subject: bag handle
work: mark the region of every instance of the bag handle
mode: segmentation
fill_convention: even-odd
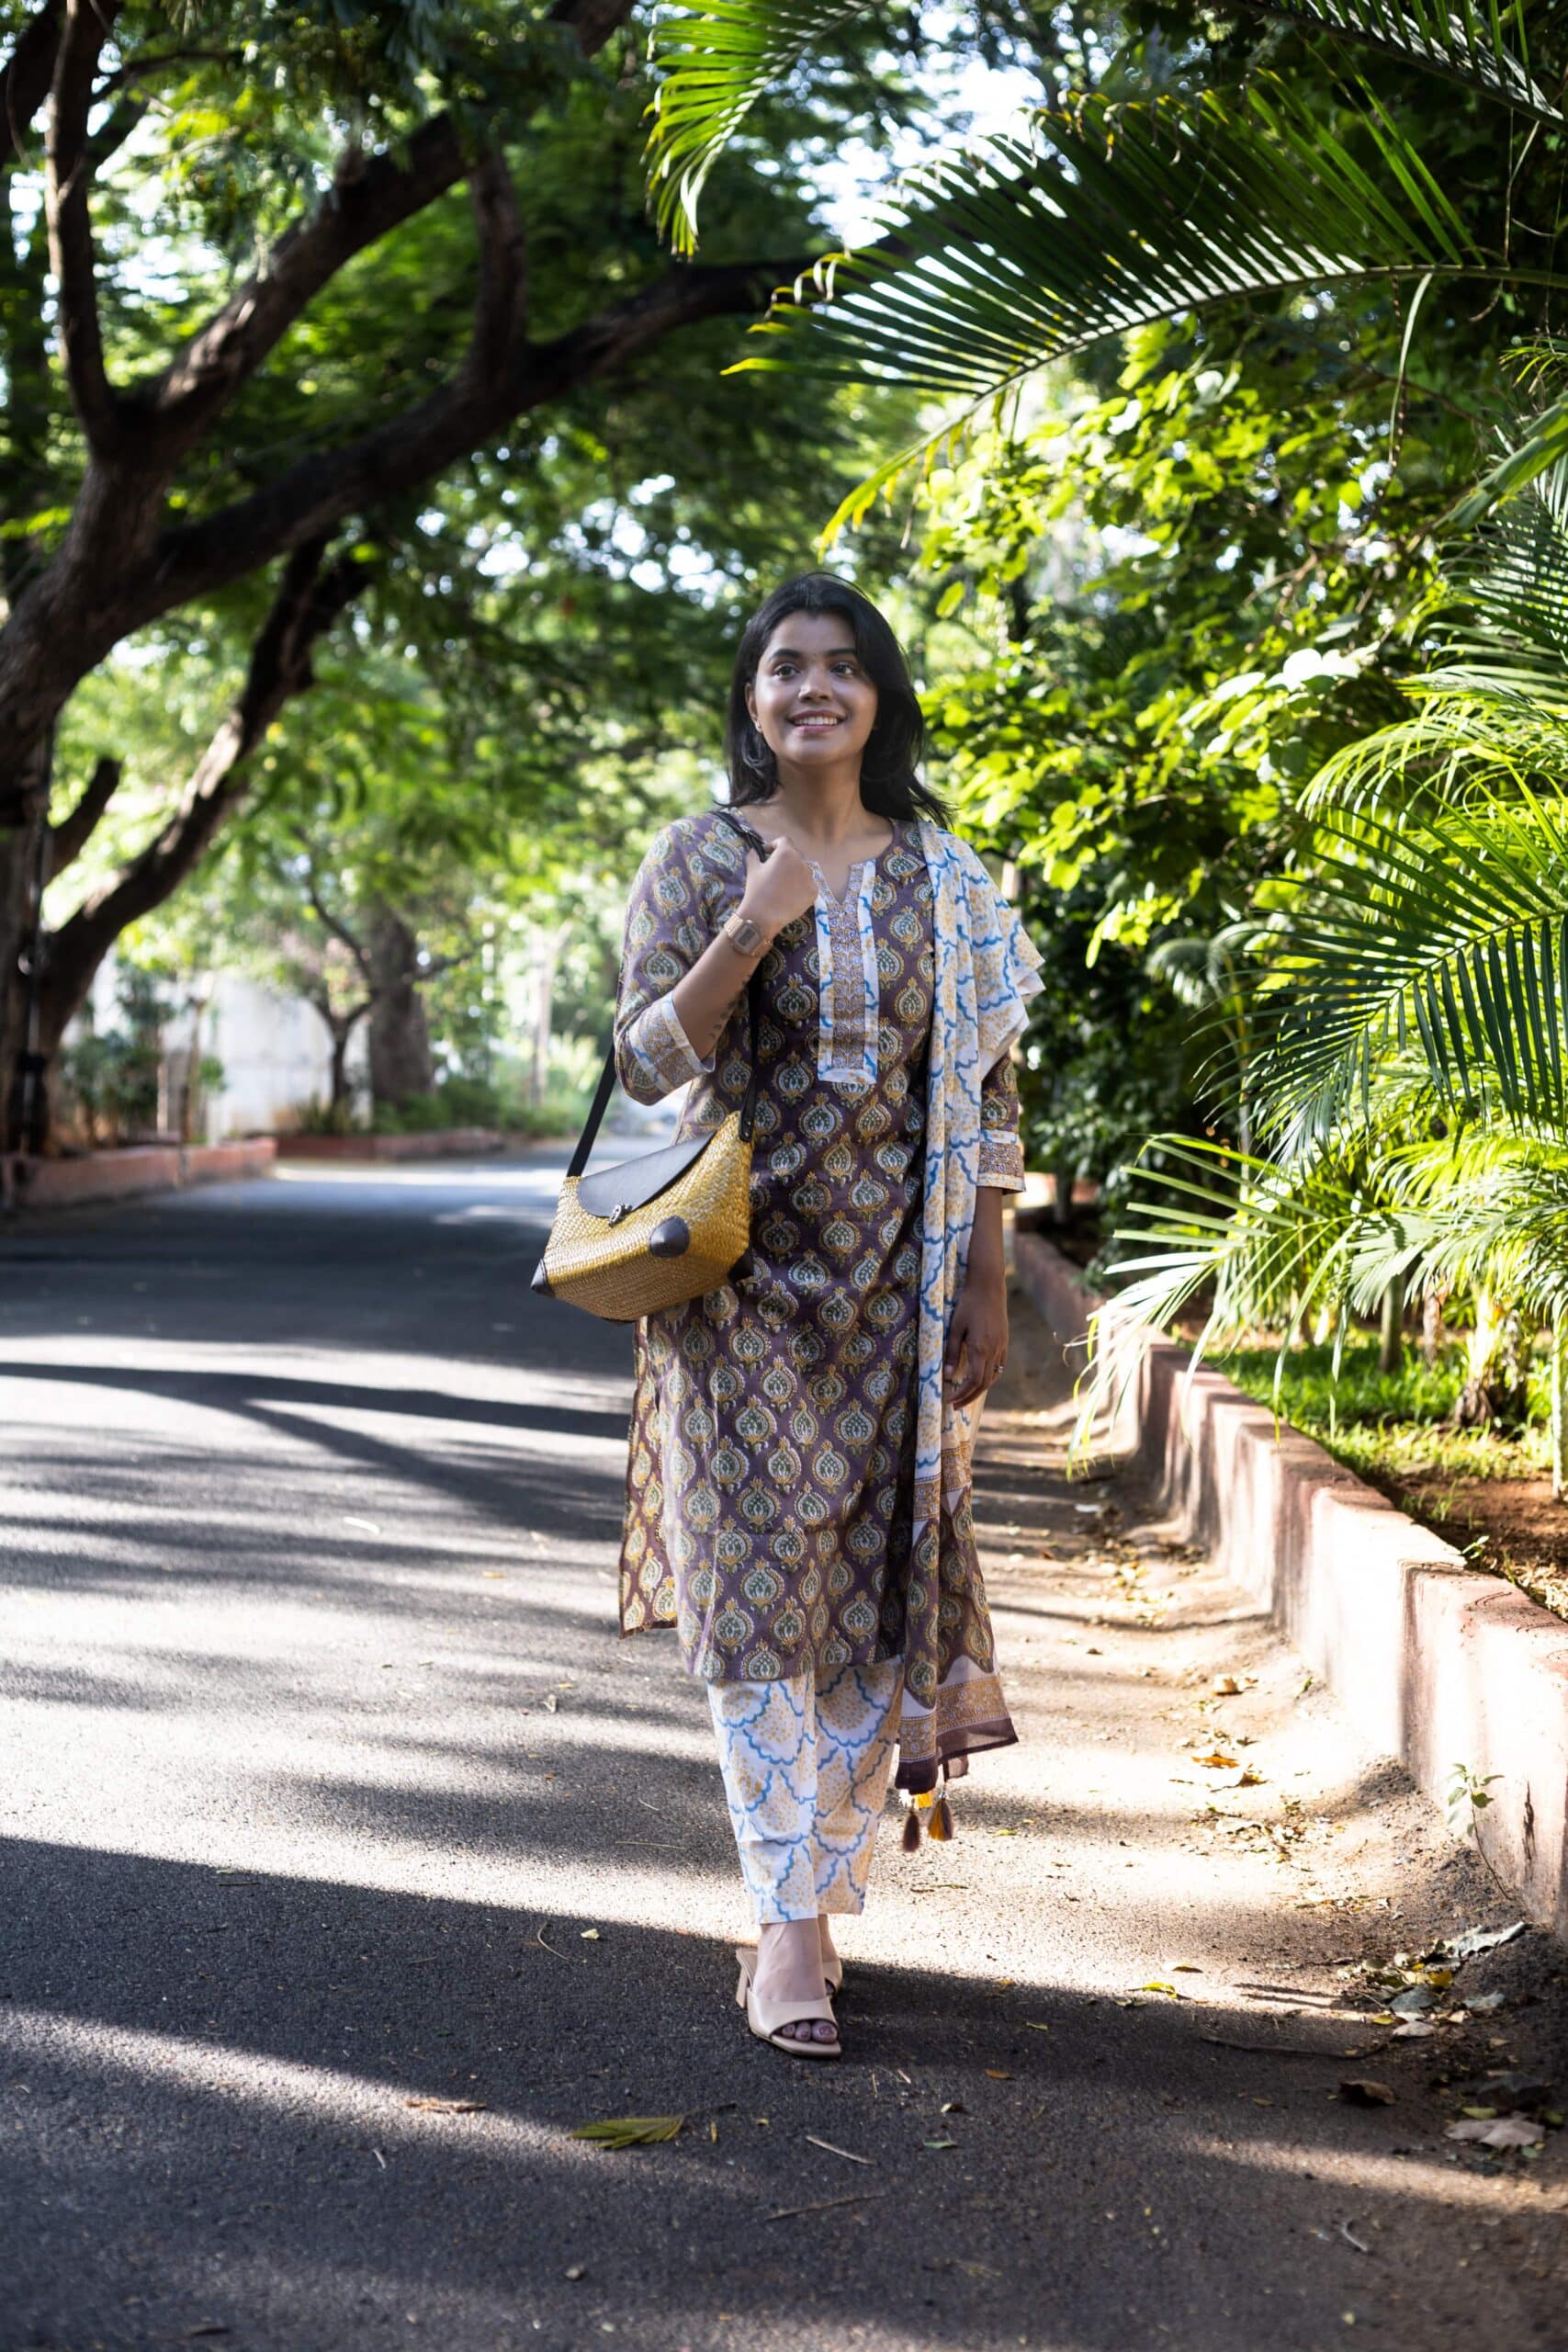
[[[612,1042],[584,1124],[567,1170],[568,1182],[581,1176],[616,1082],[615,1048]],[[761,967],[760,962],[747,986],[750,1074],[740,1114],[740,1132],[744,1140],[750,1140],[754,1121],[758,1057],[758,981]],[[714,811],[748,846],[757,846],[764,859],[773,846],[739,821],[727,808],[717,807]]]

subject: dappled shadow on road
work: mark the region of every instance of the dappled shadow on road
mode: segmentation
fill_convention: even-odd
[[[725,1957],[694,1936],[525,1908],[14,1840],[0,1850],[14,1926],[6,1952],[0,2194],[9,2256],[6,2321],[24,2341],[141,2346],[223,2326],[240,2342],[307,2352],[325,2336],[421,2323],[446,2346],[521,2346],[542,2318],[558,2343],[608,2325],[640,2344],[726,2343],[725,2314],[765,2308],[772,2341],[900,2345],[1046,2343],[1069,2352],[1140,2352],[1170,2340],[1199,2352],[1318,2345],[1369,2291],[1314,2165],[1353,2142],[1357,2234],[1393,2248],[1428,2203],[1459,2227],[1487,2208],[1487,2184],[1455,2177],[1429,2146],[1430,2116],[1338,2109],[1325,2099],[1359,2036],[1343,2019],[1296,2020],[1289,2040],[1323,2052],[1270,2069],[1219,2042],[1267,2038],[1256,2017],[1219,2002],[1122,2007],[1050,1984],[943,1979],[913,1967],[853,1967],[841,2007],[851,2056],[838,2070],[795,2066],[748,2040],[728,2003]],[[674,2143],[611,2156],[570,2140],[576,2122],[626,2112],[689,2117]],[[1326,2238],[1308,2285],[1280,2305],[1256,2237],[1260,2209],[1274,2239]],[[55,2229],[33,2236],[39,2200],[94,2218],[65,2265]],[[1497,2338],[1531,2327],[1524,2281],[1496,2283]],[[799,2225],[769,2218],[806,2205],[813,2258],[802,2260]],[[1186,2152],[1176,2176],[1157,2157],[1174,2133]]]

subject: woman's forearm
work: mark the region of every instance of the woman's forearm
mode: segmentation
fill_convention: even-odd
[[[965,1277],[970,1283],[995,1283],[998,1288],[1005,1287],[1005,1271],[1003,1235],[1004,1191],[997,1186],[983,1184],[977,1188]]]
[[[751,953],[743,955],[721,931],[671,990],[671,1001],[682,1027],[696,1056],[705,1062],[714,1051],[733,1008],[772,944],[764,935]]]

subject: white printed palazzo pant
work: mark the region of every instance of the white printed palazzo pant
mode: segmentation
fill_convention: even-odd
[[[862,1911],[896,1746],[903,1676],[900,1658],[771,1682],[708,1685],[728,1801],[744,1878],[761,1924]]]

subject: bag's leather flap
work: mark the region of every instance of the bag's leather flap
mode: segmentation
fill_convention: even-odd
[[[579,1180],[577,1205],[588,1215],[608,1219],[617,1208],[626,1211],[642,1207],[663,1193],[694,1164],[712,1139],[712,1135],[698,1135]]]

